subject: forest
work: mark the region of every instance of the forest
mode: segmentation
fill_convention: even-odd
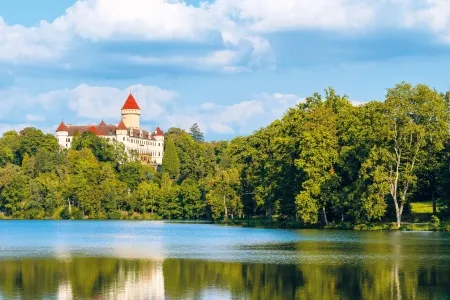
[[[322,94],[316,93],[289,110],[279,119],[247,136],[237,137],[229,141],[205,141],[200,128],[195,123],[188,132],[178,128],[170,128],[166,133],[165,153],[162,166],[157,169],[139,163],[135,156],[128,157],[122,143],[110,142],[87,131],[75,138],[71,149],[62,150],[54,136],[30,127],[19,132],[7,131],[0,139],[0,219],[125,219],[208,220],[233,223],[260,220],[305,227],[359,226],[363,224],[387,224],[392,229],[400,228],[404,222],[430,222],[438,228],[450,229],[450,225],[443,226],[450,215],[450,118],[450,93],[442,93],[422,84],[413,85],[403,82],[385,90],[385,99],[354,106],[346,95],[339,95],[330,87]],[[423,220],[416,220],[411,212],[411,203],[432,202],[432,212]]]

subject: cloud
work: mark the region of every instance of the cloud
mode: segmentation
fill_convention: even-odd
[[[120,121],[120,109],[131,90],[137,100],[142,110],[141,120],[145,121],[154,119],[164,114],[167,106],[177,97],[177,93],[169,90],[165,90],[155,86],[134,85],[122,90],[117,88],[100,86],[91,86],[83,84],[72,89],[60,90],[40,95],[36,97],[36,101],[44,105],[42,106],[48,108],[47,103],[53,103],[65,101],[70,111],[74,112],[77,118],[91,119],[95,120],[101,118],[108,120]]]
[[[4,123],[0,123],[0,134],[2,134],[8,131],[15,131],[19,132],[24,128],[32,126],[32,125],[28,123],[10,124]]]
[[[123,55],[118,59],[134,64],[186,66],[198,70],[208,70],[212,68],[228,72],[242,71],[249,67],[265,65],[262,59],[268,58],[271,64],[274,57],[269,43],[262,37],[250,35],[226,15],[220,15],[211,5],[203,4],[198,6],[190,5],[182,1],[146,0],[86,0],[77,2],[66,10],[64,14],[51,22],[43,21],[31,28],[20,25],[8,25],[0,17],[0,61],[17,64],[27,64],[45,61],[54,63],[55,67],[60,66],[73,67],[73,61],[84,55],[99,55],[85,50],[99,43],[115,41],[125,44],[135,41],[183,41],[198,45],[200,50],[203,44],[219,39],[221,43],[220,47],[214,51],[203,52],[196,56],[187,56],[181,52],[178,56],[162,54],[158,56],[140,55]],[[98,58],[103,60],[109,57],[104,55]],[[110,61],[119,57],[113,55]]]
[[[45,117],[41,115],[26,114],[25,118],[27,121],[34,122],[41,122],[45,121]]]
[[[131,89],[142,110],[141,120],[144,122],[159,120],[163,115],[167,114],[173,102],[179,96],[176,92],[159,88],[155,86],[135,85],[129,87],[125,89],[121,89],[105,86],[91,86],[83,84],[71,89],[62,89],[34,95],[25,94],[23,90],[16,88],[0,91],[0,105],[2,105],[2,110],[0,113],[0,119],[4,122],[13,124],[21,120],[29,122],[38,122],[42,123],[48,119],[49,122],[58,122],[62,119],[69,123],[78,123],[99,122],[103,117],[106,121],[117,124],[120,120],[120,110],[128,95]]]
[[[407,28],[418,28],[427,29],[435,34],[440,38],[442,42],[450,43],[450,2],[446,0],[425,0],[415,1],[409,0],[402,3],[404,13],[402,19],[402,25]]]
[[[280,0],[276,1],[270,0],[222,0],[216,2],[213,6],[222,13],[231,16],[235,19],[247,25],[251,31],[264,33],[278,31],[298,29],[322,29],[336,31],[351,29],[356,30],[369,25],[374,21],[374,9],[370,2],[358,0],[351,1],[345,0]]]
[[[292,94],[276,93],[271,94],[261,93],[252,99],[226,105],[211,102],[207,102],[193,106],[185,99],[175,91],[163,89],[156,86],[138,84],[122,89],[106,86],[92,86],[84,84],[68,89],[62,89],[34,95],[30,95],[16,88],[0,92],[0,104],[3,108],[0,120],[4,124],[4,128],[21,129],[26,126],[33,126],[41,128],[46,132],[53,132],[62,118],[68,124],[78,124],[99,123],[102,118],[108,123],[117,124],[120,120],[120,110],[128,95],[131,90],[141,109],[141,127],[152,131],[155,126],[160,126],[165,130],[171,127],[178,127],[188,130],[192,124],[198,123],[202,130],[210,136],[217,136],[228,137],[249,134],[279,118],[289,109],[305,99]]]
[[[410,53],[422,47],[392,46],[379,50],[380,41],[373,47],[367,46],[362,39],[386,32],[399,31],[404,35],[409,32],[424,32],[443,43],[450,43],[450,5],[447,0],[284,0],[220,0],[200,2],[194,5],[181,0],[78,0],[60,16],[50,21],[42,21],[33,26],[7,24],[0,16],[0,61],[2,67],[12,67],[16,75],[39,76],[45,74],[51,77],[55,74],[72,77],[128,77],[139,78],[153,74],[170,74],[186,72],[230,74],[303,65],[319,61],[323,63],[334,63],[344,60],[369,60],[374,52],[393,57],[396,49]],[[299,39],[284,41],[279,45],[274,35],[309,32],[324,33],[331,38],[322,45],[315,44],[316,40],[303,37]],[[155,52],[159,46],[166,49]],[[348,36],[355,38],[349,42]]]
[[[305,99],[292,94],[273,93],[273,94],[262,93],[252,100],[244,101],[238,103],[227,105],[220,105],[209,102],[201,104],[198,108],[185,109],[181,112],[174,111],[174,114],[168,115],[165,123],[167,127],[180,127],[187,130],[193,123],[198,123],[201,129],[206,133],[214,135],[226,135],[228,136],[249,134],[258,129],[267,125],[276,119],[281,117],[289,109]]]

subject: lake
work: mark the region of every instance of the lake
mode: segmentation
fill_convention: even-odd
[[[0,221],[0,299],[229,299],[450,299],[450,234],[441,232],[369,232],[326,230],[289,230],[248,228],[203,224],[136,221]]]

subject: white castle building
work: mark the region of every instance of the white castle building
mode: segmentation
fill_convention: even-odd
[[[140,128],[140,118],[141,110],[131,92],[121,110],[122,118],[118,125],[106,124],[103,120],[97,125],[89,125],[77,126],[66,124],[62,121],[56,131],[56,137],[62,148],[70,148],[73,141],[73,138],[76,132],[80,134],[87,131],[91,131],[98,136],[105,138],[111,141],[117,141],[123,143],[127,152],[136,151],[139,155],[142,162],[161,165],[164,153],[164,133],[159,127],[153,132],[149,132]]]

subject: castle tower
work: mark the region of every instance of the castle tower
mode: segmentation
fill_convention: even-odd
[[[121,110],[122,120],[126,127],[129,128],[140,128],[140,118],[141,110],[136,101],[131,93],[130,93],[123,106]]]
[[[66,148],[70,147],[70,142],[71,144],[70,138],[68,138],[68,133],[69,135],[68,128],[62,120],[56,131],[56,136],[58,140],[58,142],[62,147]]]

